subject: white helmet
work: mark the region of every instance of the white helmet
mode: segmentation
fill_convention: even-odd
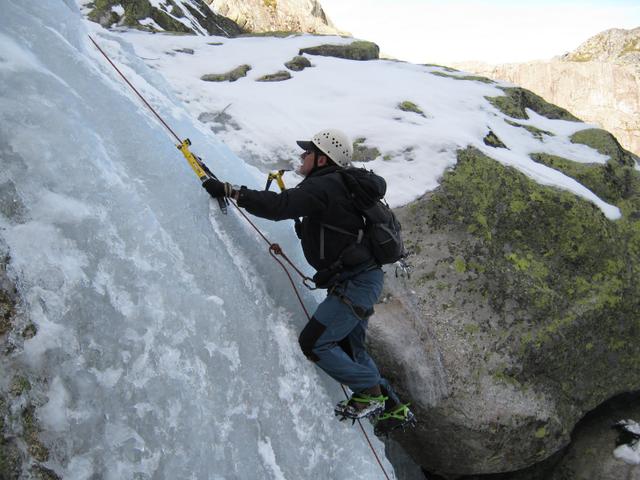
[[[336,164],[344,168],[351,167],[351,162],[353,149],[352,144],[347,135],[340,131],[335,129],[327,129],[319,132],[314,135],[311,141],[297,141],[298,145],[305,150],[309,149],[313,145],[332,160]]]

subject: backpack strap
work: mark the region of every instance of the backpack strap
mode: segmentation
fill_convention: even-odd
[[[359,229],[357,234],[348,231],[325,223],[320,223],[320,259],[323,260],[325,259],[325,253],[324,249],[325,241],[325,236],[324,232],[325,228],[344,234],[351,236],[356,237],[356,243],[361,243],[362,239],[364,235],[364,230]]]

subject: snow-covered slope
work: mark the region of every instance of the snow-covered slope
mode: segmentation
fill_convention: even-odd
[[[221,215],[162,128],[135,98],[89,42],[87,28],[73,2],[26,2],[10,0],[3,3],[0,30],[0,194],[0,253],[10,255],[9,271],[22,299],[13,332],[4,340],[0,364],[3,437],[39,441],[49,450],[48,456],[20,440],[17,444],[22,455],[37,455],[35,464],[24,463],[25,479],[44,466],[66,479],[196,478],[201,479],[301,478],[334,479],[376,478],[381,473],[359,431],[332,419],[332,408],[343,393],[299,353],[296,338],[305,318],[261,241],[236,214]],[[177,132],[192,139],[194,148],[221,176],[252,185],[257,173],[193,120],[162,77],[139,60],[126,40],[102,30],[96,37]],[[301,255],[289,225],[259,223],[300,264]],[[9,394],[10,383],[19,374],[27,377],[32,388]],[[25,322],[32,321],[38,334],[27,340],[20,333]],[[307,305],[313,306],[314,298],[306,296]]]
[[[161,36],[129,31],[122,36],[130,41],[139,57],[166,78],[192,115],[207,120],[213,118],[212,126],[220,139],[236,153],[263,170],[284,164],[295,165],[299,151],[293,140],[310,137],[315,131],[329,127],[342,129],[354,139],[365,139],[363,145],[379,150],[380,155],[366,166],[385,176],[389,184],[388,198],[393,206],[405,204],[437,186],[439,178],[445,169],[455,164],[457,150],[472,145],[504,164],[513,166],[543,184],[570,190],[600,206],[609,218],[618,218],[618,209],[604,203],[584,187],[561,173],[532,160],[528,155],[533,152],[554,154],[579,162],[604,163],[608,158],[585,146],[572,143],[569,138],[576,131],[594,127],[584,123],[548,119],[528,110],[530,119],[518,122],[555,134],[538,138],[523,128],[505,122],[511,119],[493,107],[486,97],[505,95],[498,85],[453,78],[466,76],[437,67],[382,60],[363,62],[328,57],[308,56],[314,66],[292,74],[292,79],[279,82],[260,82],[256,79],[285,69],[284,63],[291,60],[301,48],[327,43],[339,44],[350,43],[354,39],[337,37],[292,36],[287,38],[214,38]],[[247,76],[234,82],[206,82],[200,79],[204,74],[225,72],[244,64],[252,66]],[[488,147],[483,140],[490,130],[506,143],[508,149]],[[421,109],[423,114],[400,110],[397,106],[407,100]],[[224,124],[214,122],[219,114],[224,114]]]

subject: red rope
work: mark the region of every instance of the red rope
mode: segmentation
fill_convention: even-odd
[[[303,278],[303,283],[308,289],[314,289],[305,283],[311,279],[303,274],[286,255],[278,244],[271,243],[263,233],[240,208],[234,201],[231,201],[235,208],[256,231],[259,235],[269,246],[269,252],[273,259],[278,262],[286,274],[302,308],[308,320],[311,320],[309,313],[289,272],[283,262],[276,255],[280,256]],[[156,117],[161,123],[175,138],[181,144],[181,140],[169,126],[130,82],[98,45],[90,35],[90,40],[122,78]],[[363,434],[374,456],[386,479],[391,480],[388,475],[359,418],[358,423]],[[341,386],[346,398],[350,398],[343,384]]]
[[[180,138],[176,134],[162,118],[146,100],[139,92],[129,81],[125,76],[111,60],[101,48],[89,34],[88,36],[91,41],[99,51],[111,65],[126,83],[130,87],[161,123],[175,138],[179,144],[182,143]]]

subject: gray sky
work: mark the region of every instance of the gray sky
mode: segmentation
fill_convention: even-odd
[[[324,10],[337,27],[350,32],[356,37],[374,41],[381,47],[382,52],[401,59],[418,63],[436,63],[443,64],[465,61],[482,61],[490,63],[517,62],[549,58],[573,50],[590,37],[609,28],[634,28],[640,26],[640,0],[521,0],[517,2],[502,0],[483,1],[469,0],[320,0]]]

